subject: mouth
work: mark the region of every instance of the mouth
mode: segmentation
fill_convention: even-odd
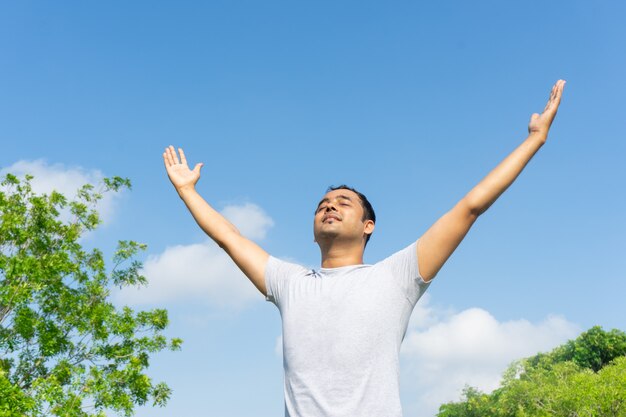
[[[331,214],[323,217],[322,222],[322,223],[326,223],[328,221],[332,221],[336,220],[337,221],[341,221],[340,217],[336,215]]]

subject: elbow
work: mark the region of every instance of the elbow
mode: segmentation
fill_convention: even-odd
[[[484,208],[478,207],[473,207],[469,209],[470,215],[474,217],[475,218],[477,218],[484,213],[487,209],[487,207],[482,207]]]
[[[487,207],[483,207],[470,199],[466,197],[459,203],[463,206],[463,210],[467,213],[468,217],[472,217],[475,219],[479,217],[485,210],[486,212]]]

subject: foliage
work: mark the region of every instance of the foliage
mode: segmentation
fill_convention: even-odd
[[[616,329],[606,332],[600,326],[596,326],[582,334],[574,341],[569,341],[565,344],[547,354],[539,354],[529,359],[529,363],[534,366],[545,365],[567,361],[572,361],[583,368],[588,368],[596,372],[598,371],[617,357],[626,355],[626,333]]]
[[[440,407],[440,411],[438,415],[442,417],[453,417],[457,416],[470,417],[481,417],[487,415],[490,405],[489,396],[472,387],[465,387],[462,394],[466,401],[445,404]]]
[[[465,388],[462,401],[444,404],[440,408],[438,417],[531,417],[566,416],[571,417],[594,416],[608,416],[619,417],[626,416],[626,334],[618,330],[604,331],[597,326],[580,335],[575,341],[570,341],[548,353],[543,353],[513,363],[504,374],[500,388],[487,395],[474,388]]]
[[[57,192],[38,195],[32,191],[30,175],[23,180],[9,174],[3,179],[0,194],[0,416],[22,415],[31,416],[103,416],[106,409],[128,416],[133,414],[135,406],[150,402],[154,405],[164,405],[172,392],[165,383],[155,383],[146,375],[150,354],[166,349],[178,350],[182,341],[176,338],[168,340],[162,333],[168,324],[167,310],[135,311],[127,307],[118,309],[109,301],[110,287],[144,284],[146,280],[140,273],[141,263],[135,259],[136,254],[147,246],[133,241],[120,241],[113,257],[113,268],[108,272],[102,252],[97,249],[86,251],[80,243],[81,235],[98,227],[100,219],[95,207],[105,192],[116,192],[131,185],[129,180],[117,177],[105,179],[100,190],[89,184],[82,187],[72,201]]]

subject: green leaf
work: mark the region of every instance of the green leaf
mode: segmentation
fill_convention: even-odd
[[[85,184],[72,200],[56,191],[49,194],[33,194],[31,184],[32,175],[22,179],[8,173],[2,180],[3,189],[0,193],[0,348],[0,416],[104,416],[106,411],[131,416],[136,406],[151,402],[162,407],[172,392],[164,383],[154,384],[147,372],[151,355],[164,349],[179,350],[182,341],[175,338],[168,340],[162,333],[168,325],[167,310],[136,311],[128,307],[117,309],[109,299],[111,285],[124,286],[146,283],[140,272],[142,264],[134,257],[147,246],[131,240],[121,240],[112,258],[113,265],[108,267],[100,249],[85,250],[80,243],[83,233],[96,228],[101,222],[95,205],[107,193],[130,187],[130,180],[119,177],[105,179],[101,187]],[[72,220],[62,220],[60,213],[64,210],[71,214]]]

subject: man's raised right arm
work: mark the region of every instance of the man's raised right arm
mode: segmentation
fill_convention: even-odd
[[[195,190],[195,185],[200,177],[200,170],[203,164],[197,164],[193,170],[189,169],[183,150],[179,147],[180,161],[173,146],[168,146],[163,154],[164,163],[170,180],[197,223],[211,239],[224,249],[239,268],[251,281],[263,295],[267,294],[264,275],[269,254],[255,243],[241,235],[237,228],[206,202]]]

